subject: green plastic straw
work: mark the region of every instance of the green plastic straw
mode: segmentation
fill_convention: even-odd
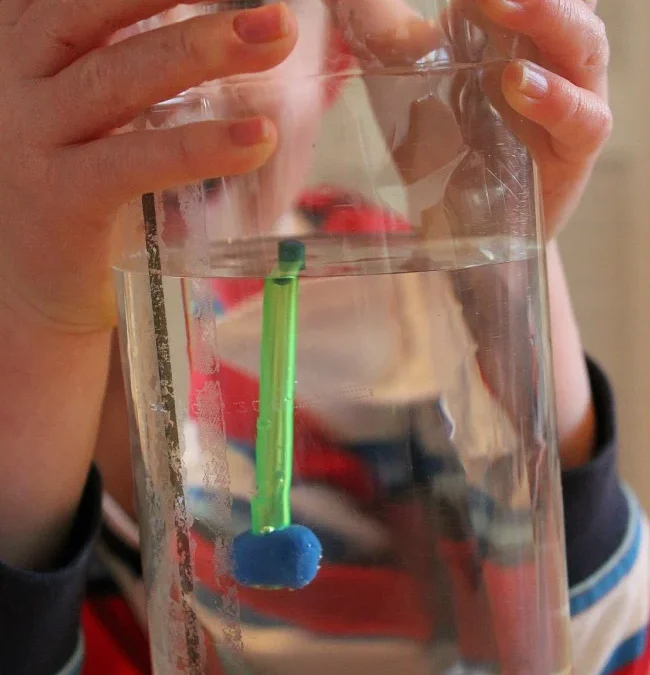
[[[293,457],[293,430],[295,371],[296,329],[298,290],[298,276],[305,264],[305,246],[299,241],[287,240],[278,245],[278,265],[264,281],[260,379],[259,392],[259,413],[257,422],[256,463],[257,494],[253,497],[251,505],[252,529],[253,534],[264,534],[291,525],[290,493]]]

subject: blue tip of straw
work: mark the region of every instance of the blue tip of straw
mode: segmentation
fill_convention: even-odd
[[[322,546],[315,534],[309,528],[299,525],[291,525],[285,528],[258,535],[248,531],[236,537],[233,546],[236,580],[244,586],[273,589],[300,589],[311,583],[316,576],[322,554]]]

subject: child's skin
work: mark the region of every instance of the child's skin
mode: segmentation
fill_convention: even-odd
[[[288,56],[298,39],[296,23],[286,5],[274,4],[260,9],[210,15],[104,47],[115,31],[174,5],[170,0],[75,0],[0,0],[0,214],[0,476],[0,559],[14,565],[40,569],[54,563],[76,509],[97,442],[108,371],[114,314],[109,263],[115,208],[142,193],[220,175],[240,174],[259,168],[272,155],[277,137],[273,121],[257,118],[238,123],[210,122],[162,132],[141,132],[119,137],[109,133],[155,102],[204,81],[273,67]],[[548,234],[551,239],[563,228],[579,201],[600,148],[610,132],[611,118],[607,102],[607,41],[601,21],[593,14],[593,4],[577,0],[476,0],[472,4],[498,24],[530,36],[538,49],[540,67],[518,60],[504,70],[502,88],[509,105],[531,122],[528,138],[541,172]],[[562,465],[575,466],[589,459],[594,437],[593,411],[582,349],[556,247],[549,245],[550,294]],[[118,372],[110,381],[97,455],[109,488],[129,483],[121,469],[129,464]],[[369,26],[400,22],[399,6],[390,0],[366,2]],[[355,1],[331,5],[340,16]],[[382,38],[365,44],[386,44]]]

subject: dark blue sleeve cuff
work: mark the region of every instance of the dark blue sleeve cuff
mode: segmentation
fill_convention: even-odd
[[[0,563],[0,673],[15,675],[53,675],[61,670],[74,654],[80,636],[80,614],[85,592],[86,579],[94,541],[101,522],[101,482],[98,472],[93,468],[89,475],[69,541],[56,568],[46,572],[36,572],[14,569]]]
[[[565,529],[569,583],[572,587],[582,582],[605,564],[621,544],[626,532],[630,515],[628,504],[618,473],[617,462],[617,441],[615,407],[612,389],[606,377],[594,362],[589,360],[588,365],[597,422],[597,442],[592,460],[587,464],[563,473],[562,480],[565,520]]]

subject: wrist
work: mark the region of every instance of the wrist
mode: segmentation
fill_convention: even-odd
[[[574,468],[590,461],[595,446],[596,432],[596,418],[588,370],[583,347],[566,280],[563,269],[559,250],[555,241],[548,244],[547,256],[551,338],[553,349],[553,370],[555,390],[557,428],[561,462],[563,469]]]
[[[45,327],[37,316],[0,304],[0,435],[2,450],[0,454],[0,559],[11,565],[32,568],[46,568],[55,561],[65,543],[79,503],[92,457],[105,386],[111,331],[79,335]]]

